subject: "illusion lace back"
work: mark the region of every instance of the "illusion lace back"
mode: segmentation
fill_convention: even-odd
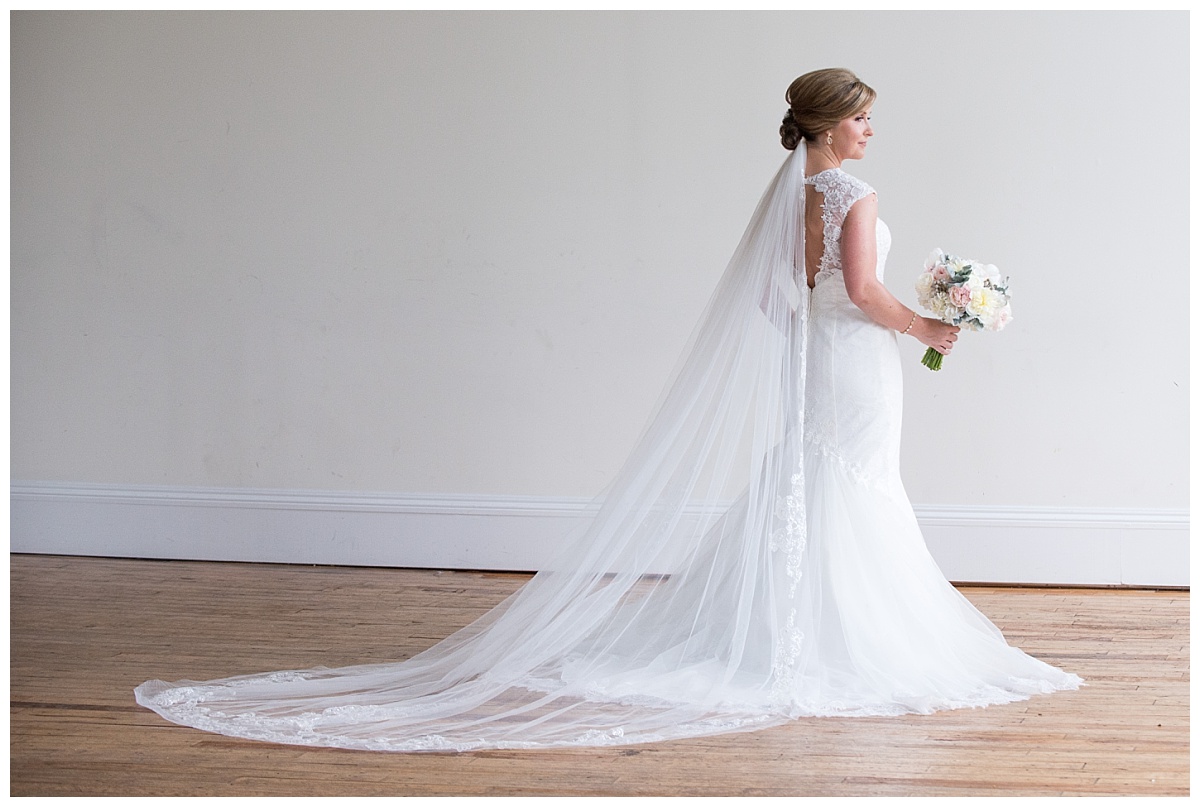
[[[522,589],[464,629],[405,662],[246,675],[206,682],[150,680],[136,689],[137,701],[174,722],[228,735],[283,743],[394,751],[464,750],[625,744],[754,729],[805,716],[892,715],[1003,703],[1080,685],[1081,680],[1008,646],[1000,632],[945,580],[927,551],[899,475],[901,379],[896,335],[851,304],[841,279],[840,230],[850,206],[873,190],[836,168],[806,179],[804,146],[787,159],[758,206],[648,426],[612,485],[595,502],[595,514]],[[804,267],[804,183],[822,193],[823,255],[810,293]],[[878,272],[881,277],[891,235],[878,223]]]

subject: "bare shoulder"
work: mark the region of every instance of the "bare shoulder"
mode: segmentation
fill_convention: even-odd
[[[852,203],[846,215],[845,226],[851,226],[856,223],[873,223],[878,214],[878,200],[876,192],[868,187],[866,194]]]

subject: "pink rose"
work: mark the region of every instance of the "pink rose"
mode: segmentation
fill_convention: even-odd
[[[950,273],[944,264],[939,263],[932,269],[932,273],[935,279],[940,282],[944,282],[950,280]]]
[[[965,286],[954,286],[949,291],[950,301],[959,309],[965,309],[970,302],[972,297],[971,290]]]

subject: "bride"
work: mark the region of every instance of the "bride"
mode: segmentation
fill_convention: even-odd
[[[802,717],[896,715],[1005,703],[1079,686],[1082,680],[1008,646],[999,630],[947,582],[929,555],[900,479],[901,378],[898,333],[947,354],[959,330],[909,310],[881,282],[890,240],[871,187],[842,170],[843,161],[862,158],[872,133],[870,116],[876,93],[846,69],[825,69],[803,75],[790,84],[781,136],[789,154],[761,200],[642,436],[616,478],[546,568],[496,608],[412,659],[390,663],[276,672],[209,681],[147,682],[136,688],[137,701],[173,722],[232,736],[283,743],[390,751],[464,750],[627,744],[762,728]]]

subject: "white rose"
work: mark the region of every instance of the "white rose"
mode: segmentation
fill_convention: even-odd
[[[998,269],[995,265],[987,264],[980,264],[975,266],[975,271],[981,274],[982,277],[993,285],[999,284],[1001,277]]]
[[[928,308],[928,302],[933,292],[936,282],[936,280],[930,271],[925,271],[919,275],[915,286],[919,303]]]
[[[941,258],[943,253],[940,247],[933,250],[927,258],[925,262],[924,267],[927,272],[933,269],[941,260]]]

